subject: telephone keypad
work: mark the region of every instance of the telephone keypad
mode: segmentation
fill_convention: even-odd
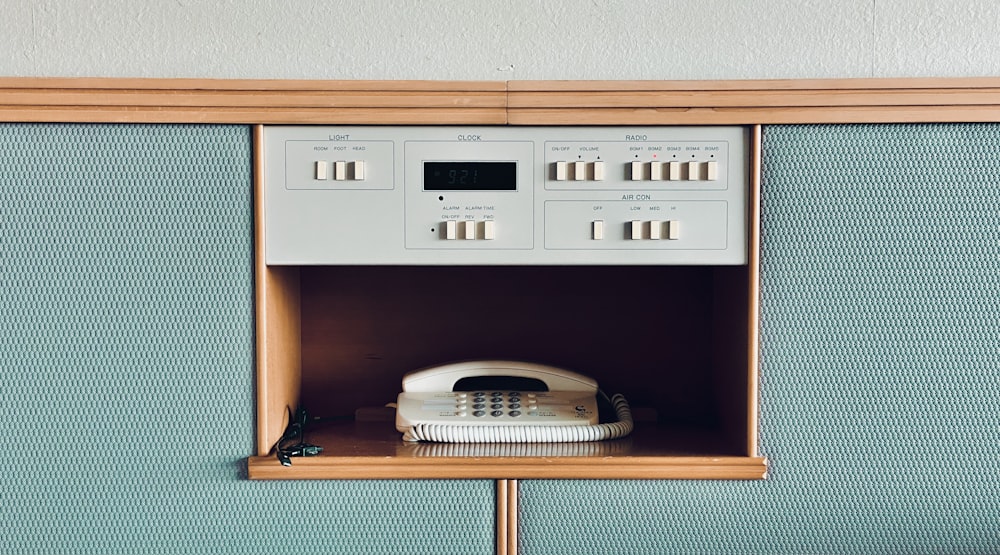
[[[519,417],[526,413],[519,409],[528,408],[527,416],[538,416],[537,403],[537,394],[533,393],[528,393],[527,408],[521,404],[523,394],[518,391],[502,392],[498,391],[490,392],[490,415],[494,417],[509,416],[515,418]],[[485,409],[485,393],[481,392],[477,392],[473,394],[477,403],[474,407],[476,409]],[[505,408],[504,401],[505,395],[507,404],[505,409],[508,409],[506,413],[502,410]]]

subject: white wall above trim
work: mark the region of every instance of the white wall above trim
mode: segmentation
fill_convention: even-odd
[[[0,76],[193,77],[201,78],[510,80],[543,79],[737,79],[1000,75],[1000,43],[994,39],[1000,23],[1000,5],[991,0],[656,0],[509,0],[503,1],[437,0],[430,2],[379,0],[298,0],[294,1],[180,0],[141,3],[131,0],[13,0],[5,2],[0,30]]]

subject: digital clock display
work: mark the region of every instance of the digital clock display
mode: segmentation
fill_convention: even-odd
[[[424,179],[423,183],[425,191],[517,191],[516,175],[517,163],[513,161],[467,162],[430,162],[424,161],[423,166]]]

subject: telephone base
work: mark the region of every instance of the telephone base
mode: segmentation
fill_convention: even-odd
[[[622,395],[615,395],[612,400],[619,421],[602,424],[596,422],[596,402],[594,400],[593,417],[588,424],[580,419],[579,424],[543,424],[531,425],[503,424],[486,426],[419,423],[408,428],[400,426],[397,419],[397,430],[403,432],[404,441],[425,441],[451,443],[561,443],[599,441],[624,437],[631,433],[634,426],[629,405]],[[584,409],[581,404],[573,409]],[[565,394],[572,392],[551,392]],[[587,401],[595,399],[591,397]]]

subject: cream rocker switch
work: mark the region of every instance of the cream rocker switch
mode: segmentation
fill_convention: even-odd
[[[563,181],[567,180],[568,172],[568,163],[564,161],[559,161],[554,163],[555,171],[555,181]]]
[[[652,240],[657,240],[661,239],[662,222],[660,221],[654,220],[649,222],[650,230],[650,234],[649,238]]]
[[[328,180],[328,164],[324,161],[316,161],[314,165],[314,178],[317,180]]]
[[[663,174],[663,169],[664,165],[662,162],[654,161],[650,163],[650,180],[659,181],[664,179]]]
[[[342,181],[347,179],[347,163],[344,161],[337,161],[333,163],[334,170],[333,174],[333,179],[338,181]]]
[[[667,179],[671,181],[676,181],[681,180],[681,163],[676,161],[666,162],[667,168]]]
[[[604,240],[604,220],[596,220],[592,222],[592,240]]]
[[[638,220],[632,220],[629,225],[629,235],[630,239],[635,240],[641,240],[643,236],[642,233],[643,222]]]
[[[680,239],[680,222],[675,220],[667,222],[667,234],[666,238],[669,240],[676,240]]]
[[[706,174],[705,179],[711,181],[716,181],[718,178],[718,169],[719,163],[716,161],[710,161],[706,163]]]
[[[634,161],[630,163],[630,180],[635,181],[639,181],[643,180],[644,175],[644,163],[640,161]]]
[[[593,176],[593,180],[598,181],[603,181],[605,178],[605,162],[601,161],[596,161],[592,163]]]
[[[696,181],[701,179],[700,172],[700,162],[692,161],[686,163],[687,167],[687,180],[692,181]]]

